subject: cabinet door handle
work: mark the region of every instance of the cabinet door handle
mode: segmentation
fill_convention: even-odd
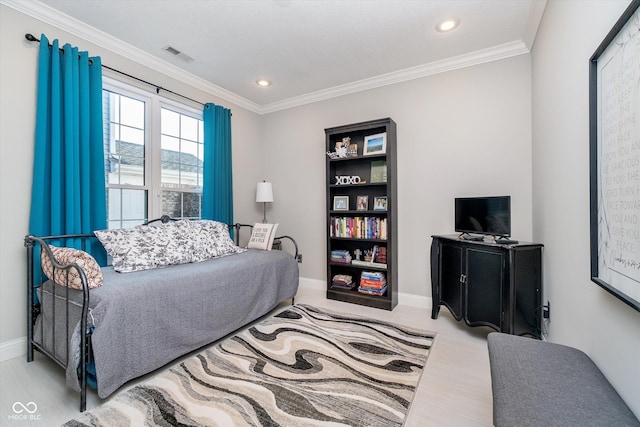
[[[463,273],[460,277],[460,283],[464,284],[465,282],[466,284],[466,275],[464,274]]]

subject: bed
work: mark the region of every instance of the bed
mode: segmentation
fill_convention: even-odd
[[[115,271],[113,266],[101,267],[103,285],[90,290],[90,268],[81,268],[78,263],[63,265],[58,263],[48,245],[71,239],[77,247],[86,248],[96,242],[96,234],[70,236],[26,237],[28,272],[28,344],[27,361],[32,361],[34,348],[50,357],[66,370],[67,385],[80,392],[80,410],[85,411],[87,385],[95,387],[100,398],[105,398],[126,382],[159,368],[181,356],[219,339],[264,315],[285,300],[293,300],[298,288],[298,269],[296,257],[283,250],[243,250],[228,256],[125,273]],[[72,277],[79,279],[80,289],[71,289],[45,277],[38,287],[38,248],[43,249],[41,256],[51,262],[55,272],[62,272],[68,286]],[[236,240],[243,225],[235,224]],[[32,290],[35,284],[37,288],[36,296]]]

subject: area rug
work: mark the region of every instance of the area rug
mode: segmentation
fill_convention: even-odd
[[[297,426],[402,426],[426,362],[435,334],[378,320],[321,310],[307,305],[295,305],[169,368],[151,379],[116,396],[106,403],[68,422],[66,426]]]

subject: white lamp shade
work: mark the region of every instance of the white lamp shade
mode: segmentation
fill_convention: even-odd
[[[272,202],[274,201],[273,197],[272,182],[259,182],[257,185],[256,202]]]

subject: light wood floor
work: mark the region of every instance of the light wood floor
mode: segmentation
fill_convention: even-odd
[[[331,310],[367,316],[436,332],[437,335],[405,424],[406,427],[441,426],[492,426],[492,401],[490,373],[486,337],[491,330],[487,328],[469,328],[462,322],[456,322],[445,308],[441,309],[438,320],[430,319],[430,310],[398,305],[392,312],[328,300],[324,296],[324,292],[312,289],[300,289],[295,302],[327,308]],[[44,356],[36,352],[34,361],[28,364],[25,358],[18,358],[0,363],[0,426],[50,426],[59,425],[79,415],[79,395],[64,386],[64,370]],[[12,407],[15,402],[35,402],[38,410],[33,414],[34,420],[16,420]],[[104,402],[91,389],[87,397],[87,410]],[[129,389],[149,376],[127,383],[121,390]]]

